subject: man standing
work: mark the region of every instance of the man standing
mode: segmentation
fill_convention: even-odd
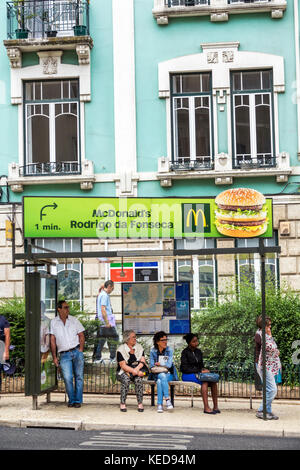
[[[85,339],[84,334],[84,328],[79,320],[69,314],[69,306],[66,301],[59,301],[57,305],[58,315],[52,320],[50,326],[50,343],[54,364],[58,367],[60,366],[64,381],[69,401],[67,406],[79,408],[81,406],[83,393],[83,384],[84,362],[83,352]],[[57,352],[59,355],[59,360],[58,362]],[[73,381],[75,378],[75,389]]]
[[[1,387],[2,379],[1,375],[2,369],[3,368],[2,364],[7,363],[5,362],[9,360],[10,340],[10,325],[7,319],[2,315],[0,315],[0,390],[1,392]]]
[[[115,362],[116,351],[119,338],[116,329],[116,321],[113,312],[110,299],[110,295],[114,289],[114,285],[113,281],[109,280],[104,283],[104,286],[100,288],[98,297],[97,298],[97,312],[96,317],[100,322],[99,326],[98,335],[98,343],[95,349],[94,356],[94,362],[102,362],[102,350],[105,343],[107,341],[110,353],[110,358],[111,362]]]

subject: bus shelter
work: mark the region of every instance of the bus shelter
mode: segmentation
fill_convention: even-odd
[[[57,277],[51,274],[51,265],[60,260],[66,261],[74,259],[101,258],[114,260],[143,259],[161,257],[171,257],[175,260],[185,256],[232,255],[258,255],[260,262],[262,333],[262,349],[263,371],[262,377],[263,403],[263,415],[266,420],[266,344],[265,340],[266,296],[265,286],[266,276],[266,255],[280,253],[280,246],[265,246],[264,238],[271,238],[273,233],[272,218],[272,199],[264,198],[263,210],[267,221],[264,233],[259,236],[258,246],[243,248],[206,248],[194,250],[179,249],[155,250],[124,250],[73,252],[55,252],[42,248],[39,244],[40,238],[111,238],[124,240],[128,238],[147,239],[215,238],[229,237],[219,232],[217,216],[219,209],[214,198],[132,198],[126,199],[108,198],[37,197],[23,197],[23,227],[26,250],[22,253],[17,253],[13,242],[12,246],[14,267],[25,266],[26,323],[26,370],[25,394],[33,397],[33,408],[37,407],[37,396],[55,390],[57,386],[57,374],[48,351],[43,350],[43,324],[45,308],[46,289],[52,291],[53,298],[57,299]],[[47,275],[33,269],[39,266],[46,267]],[[259,212],[258,207],[252,209],[247,206],[246,213]],[[231,207],[223,209],[222,215],[232,211]],[[255,238],[255,230],[251,229],[251,237]],[[243,219],[244,215],[239,212],[239,218]]]

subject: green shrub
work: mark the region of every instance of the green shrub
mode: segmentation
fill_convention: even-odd
[[[10,358],[17,358],[24,361],[25,357],[25,299],[15,297],[11,299],[0,299],[0,314],[6,317],[10,324],[11,341],[11,345],[14,345],[14,349],[10,352]]]
[[[192,316],[192,332],[199,332],[200,346],[206,360],[218,362],[222,366],[232,363],[240,363],[247,367],[253,365],[254,357],[254,336],[257,329],[256,319],[261,313],[261,294],[253,288],[253,286],[244,281],[240,285],[239,296],[232,286],[227,288],[218,303],[211,302],[206,310],[194,312]],[[300,298],[288,288],[275,289],[273,282],[266,282],[266,315],[272,319],[272,332],[280,351],[280,356],[282,363],[292,364],[292,342],[300,338]]]

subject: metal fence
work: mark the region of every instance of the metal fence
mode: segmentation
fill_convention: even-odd
[[[209,364],[210,370],[220,374],[220,381],[218,385],[218,393],[219,397],[234,398],[259,398],[263,395],[261,391],[256,390],[255,385],[254,366],[243,367],[243,365],[235,363],[220,367],[216,364]],[[95,364],[86,362],[85,366],[84,377],[84,394],[120,394],[120,383],[116,378],[116,364]],[[277,398],[286,399],[300,399],[300,365],[296,365],[284,364],[282,369],[283,383],[278,385],[278,389]],[[24,393],[25,387],[25,380],[24,375],[20,373],[13,376],[3,376],[1,391],[3,393]],[[183,381],[181,386],[177,386],[176,391],[177,395],[185,395],[188,391],[188,387]],[[58,391],[64,393],[65,389],[62,377],[58,376]],[[150,394],[150,386],[145,385],[145,394]]]
[[[7,10],[7,31],[8,39],[35,38],[59,36],[82,35],[89,34],[89,4],[88,0],[74,0],[70,1],[52,0],[25,0],[22,3],[13,1],[6,2]],[[77,26],[79,33],[76,33]]]

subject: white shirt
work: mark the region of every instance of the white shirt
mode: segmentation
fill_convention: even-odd
[[[84,331],[84,327],[79,320],[72,316],[68,315],[65,325],[58,315],[53,319],[51,320],[50,329],[50,334],[55,336],[58,353],[63,351],[67,351],[76,347],[79,343],[79,339],[78,334]]]

